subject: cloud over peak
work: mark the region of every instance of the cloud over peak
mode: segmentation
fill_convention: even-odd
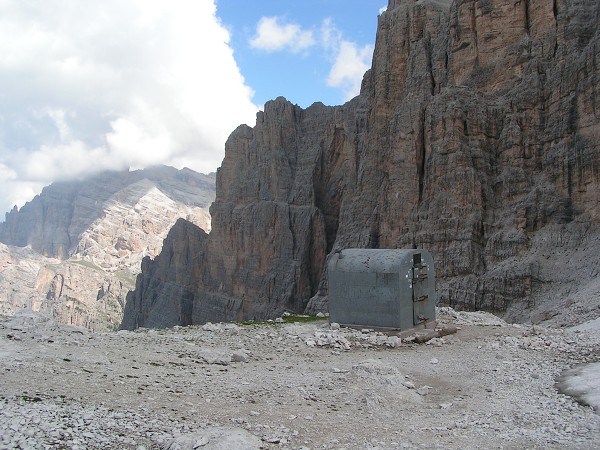
[[[6,210],[15,203],[22,204],[24,195],[54,180],[76,177],[106,169],[137,168],[159,163],[190,167],[202,171],[212,171],[222,162],[225,139],[239,123],[253,123],[257,108],[252,102],[253,91],[246,85],[234,59],[227,30],[218,21],[214,0],[104,0],[100,2],[82,2],[78,0],[45,0],[28,2],[0,2],[0,82],[3,86],[0,107],[0,176],[1,208]]]

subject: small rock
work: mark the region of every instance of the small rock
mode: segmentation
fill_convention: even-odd
[[[395,348],[401,345],[401,339],[397,336],[391,336],[387,338],[386,344],[388,347]]]
[[[195,449],[206,447],[217,449],[252,448],[261,448],[262,444],[261,440],[247,431],[239,428],[219,427],[210,427],[194,433],[179,435],[162,447],[166,450]]]
[[[231,360],[234,362],[240,362],[247,363],[249,359],[248,354],[245,352],[240,350],[235,352],[231,355]]]
[[[202,326],[202,330],[205,331],[214,332],[221,331],[221,327],[217,324],[214,324],[210,322],[208,322]]]
[[[444,345],[446,342],[443,338],[439,337],[435,337],[426,342],[427,345],[439,346],[437,347]]]
[[[417,394],[424,396],[428,395],[429,391],[432,388],[429,386],[424,386],[416,390]]]
[[[210,442],[208,438],[209,437],[203,436],[201,438],[197,440],[194,444],[193,449],[196,449],[205,446]]]
[[[439,362],[440,361],[436,358],[432,358],[430,361],[431,364],[438,364]]]
[[[230,364],[231,360],[231,356],[217,353],[210,351],[203,351],[199,356],[208,364],[222,365],[225,366]]]

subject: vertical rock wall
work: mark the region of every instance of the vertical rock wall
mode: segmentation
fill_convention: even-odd
[[[562,275],[565,264],[585,268],[575,257],[582,246],[600,248],[600,124],[598,107],[600,44],[600,8],[595,0],[546,1],[542,0],[390,0],[387,11],[380,15],[372,67],[365,75],[360,96],[340,107],[326,107],[318,103],[304,110],[280,98],[266,104],[253,129],[244,125],[233,132],[226,145],[226,156],[218,173],[216,199],[211,209],[213,231],[209,236],[195,296],[193,322],[273,317],[285,310],[313,312],[326,307],[326,257],[332,250],[349,247],[394,248],[424,247],[432,251],[437,267],[440,302],[463,307],[507,311],[524,320],[522,309],[551,303],[555,280],[581,286],[593,279],[600,256],[586,263],[592,270],[582,270],[567,280]],[[143,302],[151,292],[136,293]],[[552,258],[558,246],[563,250]]]
[[[135,291],[129,292],[125,306],[124,317],[120,327],[127,329],[133,329],[140,326],[149,327],[160,327],[176,325],[189,325],[193,323],[194,296],[200,277],[199,270],[203,266],[202,256],[205,252],[205,247],[207,234],[199,227],[183,219],[179,219],[171,229],[164,241],[161,253],[152,261],[147,257],[142,260],[142,272],[137,278]]]

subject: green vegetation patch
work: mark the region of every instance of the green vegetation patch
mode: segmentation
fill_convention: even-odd
[[[245,321],[238,323],[241,325],[275,325],[283,323],[304,323],[320,321],[324,321],[328,320],[328,317],[323,317],[303,315],[285,315],[280,318],[284,321],[280,322],[272,320],[262,321]]]
[[[127,270],[121,270],[116,272],[115,271],[115,275],[118,280],[122,282],[125,286],[130,287],[135,287],[136,283],[136,277],[138,276],[133,274]]]
[[[100,272],[104,272],[104,270],[90,261],[81,259],[68,259],[67,262],[70,263],[77,265],[83,266]]]
[[[316,316],[298,315],[288,315],[290,316],[286,316],[282,317],[284,321],[284,323],[294,323],[299,322],[303,323],[328,320],[328,317],[323,316],[323,317]]]

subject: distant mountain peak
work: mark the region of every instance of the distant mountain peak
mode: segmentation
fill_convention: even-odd
[[[209,233],[211,226],[209,208],[215,196],[215,178],[186,169],[179,170],[166,166],[157,166],[150,169],[101,173],[83,180],[75,180],[53,183],[20,209],[14,208],[7,216],[7,221],[0,226],[0,270],[0,290],[8,293],[5,297],[0,294],[0,313],[8,314],[22,308],[52,310],[59,321],[101,330],[115,328],[121,321],[127,292],[132,289],[143,258],[159,254],[168,231],[178,219],[183,217]]]

